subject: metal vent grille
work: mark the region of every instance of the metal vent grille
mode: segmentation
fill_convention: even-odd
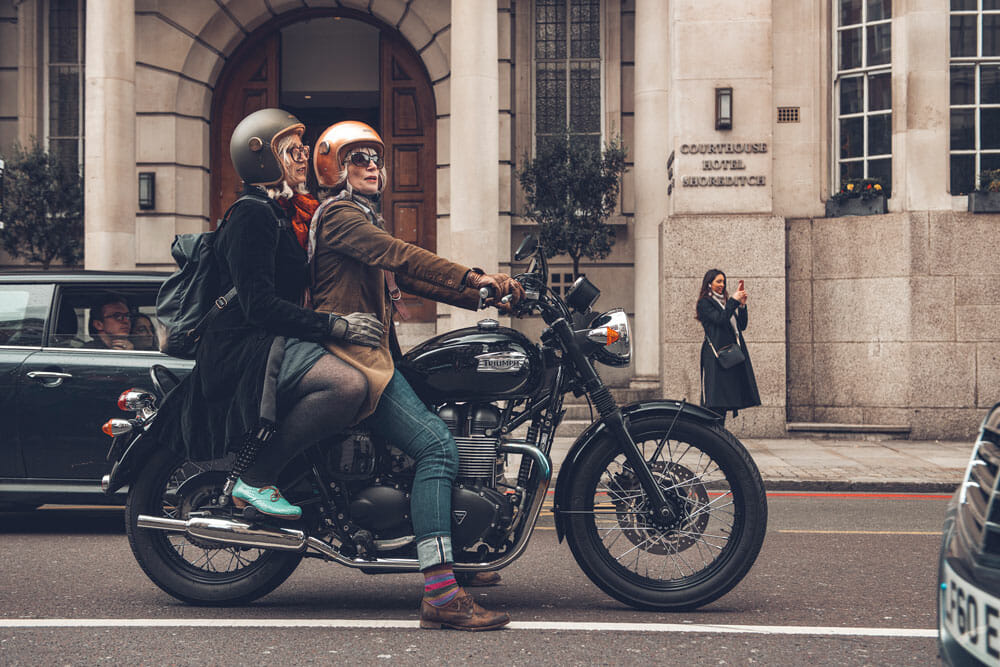
[[[796,123],[800,122],[800,107],[777,107],[777,123]]]
[[[456,436],[455,440],[458,448],[459,458],[459,464],[458,477],[462,478],[477,477],[493,478],[495,470],[498,443],[496,439],[481,437],[466,437]]]
[[[971,460],[961,494],[962,502],[959,512],[959,518],[966,533],[974,544],[985,554],[1000,557],[1000,493],[997,488],[998,474],[1000,470],[1000,445],[981,437]]]

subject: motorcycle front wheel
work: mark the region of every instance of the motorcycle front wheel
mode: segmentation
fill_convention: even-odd
[[[187,519],[190,513],[220,494],[226,463],[215,465],[191,462],[164,448],[151,457],[130,489],[126,505],[126,531],[134,556],[145,573],[160,588],[177,599],[195,605],[227,606],[247,603],[272,591],[288,578],[302,560],[300,553],[241,547],[229,547],[193,539],[185,534],[137,527],[139,514],[176,519]]]
[[[566,516],[566,537],[576,560],[591,580],[612,597],[633,607],[662,611],[680,611],[698,608],[726,595],[747,574],[760,551],[766,530],[767,508],[763,481],[747,450],[725,429],[680,418],[671,427],[671,418],[649,417],[629,423],[630,433],[672,508],[674,516],[669,522],[654,522],[645,493],[616,441],[610,435],[591,444],[576,466]]]

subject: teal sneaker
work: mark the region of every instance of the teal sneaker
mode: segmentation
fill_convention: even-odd
[[[238,478],[233,489],[232,495],[235,507],[245,507],[248,503],[261,513],[278,518],[291,519],[298,519],[301,515],[301,508],[290,503],[284,498],[276,486],[266,486],[258,488],[251,487]]]

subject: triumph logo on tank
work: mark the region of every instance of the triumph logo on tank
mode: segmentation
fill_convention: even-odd
[[[478,362],[477,367],[477,371],[491,373],[515,373],[521,371],[524,367],[527,361],[527,357],[524,353],[507,351],[482,354],[475,357]]]
[[[467,511],[455,510],[453,512],[453,516],[457,525],[462,525],[463,522],[468,514]]]

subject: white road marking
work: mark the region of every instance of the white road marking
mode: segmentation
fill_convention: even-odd
[[[932,638],[938,636],[935,629],[816,626],[786,626],[656,623],[549,622],[512,622],[507,628],[514,630],[551,630],[593,632],[628,632],[757,634],[782,635],[845,636]],[[385,628],[418,629],[418,620],[349,619],[108,619],[92,618],[70,619],[44,618],[40,619],[0,619],[0,629],[119,627],[140,628],[187,627],[235,628],[258,627],[288,627],[348,629],[363,628]]]

